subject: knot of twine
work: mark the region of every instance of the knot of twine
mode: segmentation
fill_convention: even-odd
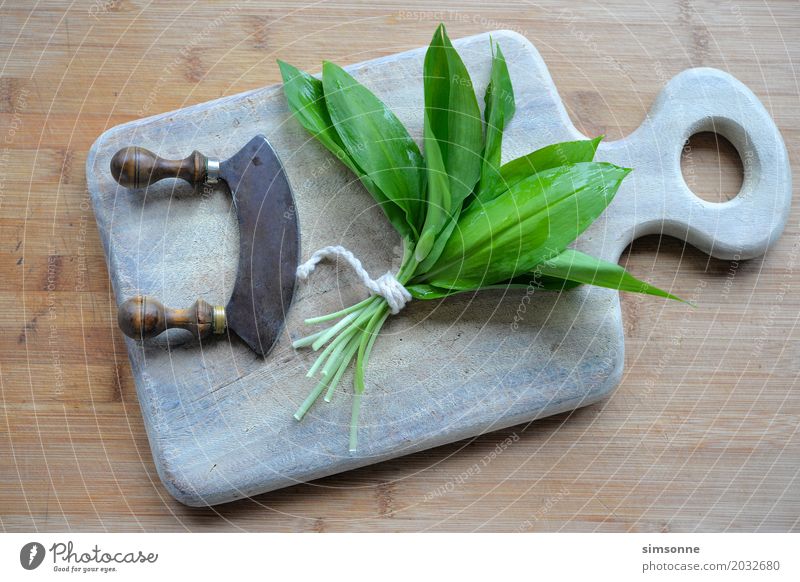
[[[397,279],[392,273],[387,272],[374,281],[369,275],[358,258],[354,256],[352,252],[341,246],[326,246],[318,250],[304,263],[297,268],[296,275],[298,279],[305,281],[316,268],[317,264],[327,258],[336,258],[343,259],[351,265],[362,283],[366,287],[375,295],[383,297],[386,301],[392,314],[396,315],[412,298],[411,294]]]

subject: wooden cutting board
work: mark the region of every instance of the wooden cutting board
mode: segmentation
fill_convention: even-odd
[[[514,290],[466,294],[438,302],[414,302],[387,323],[373,351],[362,409],[359,452],[348,453],[351,394],[347,376],[331,404],[319,401],[300,424],[291,417],[315,383],[305,377],[314,353],[291,349],[291,340],[311,332],[302,319],[345,307],[365,296],[347,267],[324,266],[297,290],[282,338],[264,361],[236,339],[199,346],[176,329],[146,344],[126,340],[153,455],[163,483],[178,500],[190,505],[213,505],[253,495],[591,404],[609,394],[620,381],[625,358],[618,293],[586,286],[562,294]],[[272,86],[115,127],[98,138],[87,158],[87,179],[118,302],[139,293],[151,294],[174,306],[189,305],[198,297],[223,305],[232,291],[238,250],[237,225],[226,186],[204,193],[175,180],[160,182],[144,192],[123,190],[110,176],[109,159],[120,147],[139,144],[167,157],[182,158],[194,150],[226,159],[258,132],[266,135],[282,160],[294,191],[301,228],[303,260],[322,245],[341,244],[352,250],[374,276],[400,265],[399,239],[355,178],[291,119],[280,86]],[[716,69],[691,69],[669,81],[640,128],[625,139],[602,144],[596,158],[634,168],[607,211],[578,241],[579,248],[613,262],[635,237],[661,232],[683,239],[715,257],[738,260],[761,255],[780,235],[788,214],[791,195],[790,167],[782,137],[758,99],[736,79]],[[517,100],[517,112],[503,139],[504,162],[552,142],[585,138],[573,127],[540,54],[525,38],[511,31],[492,32],[506,54]],[[721,205],[700,200],[688,189],[679,167],[682,147],[691,134],[712,130],[726,137],[739,151],[746,172],[740,195]],[[422,130],[422,48],[348,68],[393,109],[418,140]],[[481,104],[491,64],[488,33],[455,42],[472,75]]]

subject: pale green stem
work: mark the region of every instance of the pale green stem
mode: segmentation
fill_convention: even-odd
[[[358,328],[355,323],[337,335],[333,340],[316,359],[314,363],[307,373],[307,377],[313,377],[325,361],[333,359],[337,349],[345,342],[347,337],[357,332]]]
[[[370,297],[339,311],[325,315],[307,319],[305,320],[305,324],[309,325],[313,325],[326,322],[347,315],[364,307],[376,297],[371,295]]]
[[[386,314],[385,309],[388,305],[384,304],[372,316],[367,324],[364,334],[361,339],[356,364],[354,383],[354,388],[356,392],[363,392],[365,388],[364,377],[364,371],[365,355],[367,355],[367,346],[374,342],[374,339],[377,335],[376,331],[385,319]]]
[[[321,336],[327,329],[325,329],[320,331],[296,340],[292,344],[293,348],[301,348],[310,346],[313,342]]]
[[[359,312],[354,313],[347,316],[349,318],[356,318],[353,322],[337,335],[333,340],[317,358],[306,376],[311,378],[323,364],[327,365],[332,363],[332,352],[347,339],[348,335],[355,334],[363,330],[359,327],[370,319],[375,306],[366,306]],[[346,322],[343,319],[341,323]]]
[[[299,421],[301,420],[311,407],[325,388],[327,384],[325,379],[323,378],[305,400],[294,414],[294,418]]]
[[[388,316],[387,306],[384,302],[374,314],[369,322],[362,338],[360,339],[355,371],[354,384],[354,394],[352,411],[351,416],[350,439],[350,452],[356,452],[357,444],[358,419],[360,414],[361,396],[365,389],[364,378],[364,370],[370,354],[374,342],[383,323]]]
[[[333,378],[329,384],[324,399],[326,402],[330,402],[337,386],[342,376],[348,367],[360,343],[358,339],[354,336],[349,345]]]
[[[358,423],[361,401],[361,393],[355,393],[353,397],[353,402],[351,420],[349,446],[349,451],[354,454],[357,451],[358,441]]]
[[[323,345],[329,341],[332,337],[360,316],[355,312],[348,315],[336,324],[327,329],[312,345],[312,348],[316,351]]]
[[[334,392],[336,387],[347,368],[350,361],[355,353],[360,342],[353,335],[352,340],[343,356],[336,374],[331,378],[323,377],[295,413],[294,416],[299,422],[318,398],[327,385],[328,389],[325,398],[326,402],[330,402],[329,395]]]
[[[325,365],[322,369],[322,376],[329,376],[334,369],[338,369],[341,362],[340,359],[341,354],[349,344],[350,339],[355,336],[357,330],[352,330],[348,329],[337,337],[331,345],[336,344],[336,347],[329,357]]]

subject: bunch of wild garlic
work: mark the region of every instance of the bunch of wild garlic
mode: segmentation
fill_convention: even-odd
[[[630,169],[592,160],[600,139],[552,144],[501,166],[502,133],[515,111],[514,92],[500,45],[494,45],[490,82],[486,91],[483,118],[467,69],[440,24],[427,51],[424,63],[424,156],[396,116],[377,97],[336,64],[324,62],[322,81],[280,61],[286,97],[295,119],[358,176],[402,238],[405,252],[396,280],[417,300],[436,299],[465,291],[530,284],[532,278],[544,289],[564,289],[583,283],[671,298],[677,298],[631,276],[621,267],[567,248],[606,208]],[[295,342],[293,346],[323,349],[308,373],[322,378],[294,415],[299,421],[324,391],[329,402],[343,374],[355,360],[350,449],[356,450],[359,409],[371,349],[391,310],[386,299],[378,294],[340,311],[305,321],[309,324],[337,323]]]

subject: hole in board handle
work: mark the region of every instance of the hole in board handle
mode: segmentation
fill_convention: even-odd
[[[681,155],[681,169],[684,180],[691,191],[701,199],[714,203],[722,203],[732,200],[740,193],[744,179],[744,169],[741,156],[729,140],[717,133],[709,131],[701,131],[693,134],[684,145]]]

